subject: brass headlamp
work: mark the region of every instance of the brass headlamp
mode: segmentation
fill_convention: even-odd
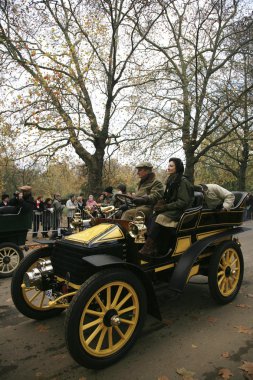
[[[145,233],[147,232],[147,228],[145,224],[145,214],[141,211],[137,211],[136,215],[133,221],[129,223],[129,235],[135,239],[135,243],[145,243]]]
[[[74,216],[71,222],[71,224],[74,228],[76,233],[80,231],[83,224],[82,218],[81,217],[81,213],[79,212],[75,212]]]

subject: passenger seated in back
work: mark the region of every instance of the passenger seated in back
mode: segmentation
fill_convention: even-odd
[[[229,211],[232,206],[233,208],[235,198],[234,194],[226,189],[216,184],[200,184],[196,186],[194,186],[194,190],[202,192],[204,197],[204,203],[203,207],[205,208],[212,209],[216,209],[225,211]]]
[[[172,157],[169,161],[168,170],[169,176],[166,183],[166,187],[163,199],[158,201],[154,207],[155,214],[153,216],[150,229],[147,240],[142,248],[139,252],[142,255],[150,255],[155,256],[159,250],[159,241],[162,235],[167,236],[168,244],[170,239],[169,232],[176,231],[176,227],[181,216],[187,208],[192,207],[194,195],[193,190],[193,186],[187,178],[187,177],[183,175],[184,171],[184,166],[181,159]]]

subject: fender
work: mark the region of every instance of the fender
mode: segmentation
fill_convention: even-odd
[[[140,279],[145,289],[147,295],[148,309],[148,313],[154,317],[160,320],[162,320],[160,310],[154,289],[152,283],[152,282],[145,272],[138,266],[134,264],[126,262],[117,257],[108,255],[94,255],[92,256],[88,256],[81,258],[84,262],[94,267],[100,268],[113,267],[122,267],[126,268],[130,271],[135,273],[136,277]]]
[[[245,231],[250,230],[250,228],[242,227],[236,227],[208,237],[202,240],[196,242],[192,244],[190,248],[181,256],[169,282],[169,290],[178,294],[182,293],[186,285],[188,277],[193,266],[198,258],[209,245],[222,238],[228,236],[244,232]]]

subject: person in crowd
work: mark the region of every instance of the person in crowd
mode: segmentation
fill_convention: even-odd
[[[174,157],[170,158],[167,171],[168,171],[169,175],[166,182],[166,186],[163,198],[156,203],[154,207],[154,213],[146,242],[139,252],[142,255],[156,255],[157,251],[158,242],[162,235],[164,235],[164,230],[170,237],[170,230],[175,229],[181,216],[187,208],[191,208],[194,198],[194,187],[183,173],[184,173],[184,165],[180,158]]]
[[[75,195],[71,194],[69,199],[68,199],[66,203],[67,211],[67,216],[68,228],[70,228],[70,223],[73,218],[77,207],[77,203]]]
[[[33,237],[37,237],[39,229],[40,224],[42,221],[43,214],[44,208],[44,202],[42,196],[38,196],[34,203],[33,218]]]
[[[137,211],[141,211],[146,215],[146,222],[152,213],[153,206],[156,202],[163,197],[164,191],[164,187],[161,181],[157,180],[155,174],[152,170],[154,166],[148,162],[141,162],[136,165],[137,170],[137,174],[140,179],[138,186],[135,192],[135,196],[133,198],[133,202],[137,207],[133,209],[126,210],[122,215],[121,219],[131,221],[135,216]]]
[[[123,212],[120,208],[122,204],[115,196],[118,194],[128,195],[127,194],[127,189],[125,184],[120,183],[116,188],[116,190],[114,196],[114,205],[115,209],[119,209],[115,215],[115,218],[120,219],[122,215]]]
[[[85,208],[91,213],[93,213],[96,206],[98,205],[93,196],[94,195],[89,195],[87,202],[86,200],[86,204]]]
[[[44,203],[43,222],[43,227],[42,236],[45,238],[49,238],[48,233],[50,230],[52,225],[54,209],[52,204],[52,200],[49,196],[48,198],[46,198]]]
[[[54,232],[53,235],[54,236],[59,227],[60,227],[62,214],[63,210],[65,207],[66,206],[61,203],[61,196],[59,193],[55,193],[57,194],[54,194],[53,199],[52,206],[54,210],[53,217],[53,223],[52,227]]]
[[[28,185],[24,185],[20,187],[19,188],[20,191],[18,195],[18,200],[19,202],[18,207],[21,208],[21,213],[24,214],[30,215],[30,220],[31,224],[30,227],[32,227],[33,215],[34,203],[34,199],[32,195],[32,187]]]
[[[212,209],[216,209],[225,211],[229,211],[234,204],[235,197],[233,193],[222,187],[216,184],[200,184],[196,186],[194,186],[195,191],[199,191],[203,193],[204,200],[204,204],[203,207],[205,208]]]
[[[0,205],[0,207],[8,206],[9,204],[9,199],[10,201],[9,196],[9,195],[5,193],[3,194],[2,195]]]
[[[120,183],[116,188],[116,195],[117,193],[122,194],[127,194],[127,188],[125,184]]]
[[[102,206],[104,206],[113,205],[114,201],[113,191],[113,187],[111,186],[109,186],[105,188],[103,192],[104,196],[103,203],[102,201]]]
[[[84,216],[84,209],[85,205],[83,201],[83,196],[79,195],[79,197],[78,195],[76,199],[77,205],[77,209],[81,214],[82,220]]]
[[[13,197],[10,200],[9,204],[10,206],[14,206],[18,207],[19,205],[19,196],[20,192],[17,190],[13,193]]]

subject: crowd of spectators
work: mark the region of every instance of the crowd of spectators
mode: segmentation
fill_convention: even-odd
[[[99,212],[99,208],[101,207],[115,204],[115,194],[120,193],[126,194],[126,186],[123,184],[119,184],[114,190],[112,186],[106,187],[102,193],[96,196],[91,193],[86,200],[83,193],[76,195],[71,193],[67,200],[62,198],[60,193],[56,193],[51,197],[44,198],[42,195],[32,196],[32,188],[29,186],[23,186],[14,192],[11,199],[8,193],[3,193],[1,198],[0,207],[12,206],[16,208],[17,212],[20,208],[29,207],[30,211],[32,211],[32,234],[33,238],[37,237],[40,230],[43,238],[48,238],[50,230],[54,235],[57,234],[58,229],[62,226],[62,220],[64,215],[67,217],[67,227],[69,228],[75,213],[79,212],[83,220],[91,214],[94,216]]]

